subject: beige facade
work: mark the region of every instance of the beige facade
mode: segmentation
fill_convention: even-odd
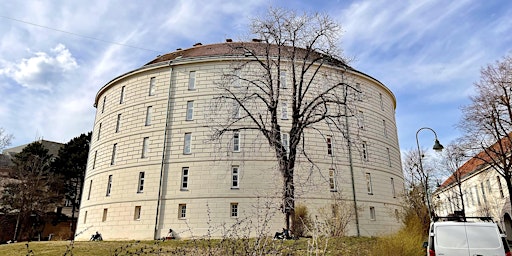
[[[280,209],[282,182],[275,155],[265,138],[250,129],[224,135],[221,140],[212,140],[210,126],[221,118],[234,113],[215,112],[213,100],[220,93],[216,85],[232,67],[234,57],[206,49],[220,49],[231,43],[200,46],[169,54],[177,56],[168,61],[156,61],[114,79],[100,89],[95,100],[96,114],[76,235],[76,240],[86,240],[96,231],[102,233],[104,239],[156,239],[166,236],[169,229],[173,229],[175,236],[186,238],[208,235],[218,237],[244,232],[250,236],[257,236],[261,233],[270,235],[284,227],[284,216]],[[354,190],[358,210],[358,226],[354,218],[350,225],[349,235],[361,234],[367,236],[385,234],[395,230],[401,225],[395,217],[399,207],[398,195],[404,188],[395,118],[396,100],[391,91],[380,82],[363,73],[351,69],[345,73],[363,92],[355,103],[358,109],[348,119],[351,141],[350,147],[342,133],[333,131],[326,123],[304,135],[305,146],[316,164],[313,171],[303,155],[299,158],[295,169],[296,203],[306,205],[313,216],[321,216],[321,208],[328,208],[337,194],[341,194],[349,207],[353,207]],[[340,72],[339,67],[325,66],[324,72]],[[241,70],[242,75],[254,75],[248,66]],[[354,189],[352,185],[351,164],[353,172]]]

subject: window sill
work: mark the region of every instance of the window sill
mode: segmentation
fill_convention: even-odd
[[[231,190],[239,190],[239,187],[231,187]]]

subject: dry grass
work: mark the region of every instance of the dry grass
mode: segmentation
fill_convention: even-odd
[[[411,218],[401,230],[395,234],[378,238],[376,242],[371,251],[371,255],[379,255],[402,256],[414,256],[416,255],[421,256],[425,255],[425,249],[421,246],[426,239],[421,222],[415,218]]]

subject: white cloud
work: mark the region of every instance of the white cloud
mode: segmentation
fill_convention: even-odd
[[[55,48],[51,49],[49,53],[43,52],[38,52],[32,53],[33,56],[29,58],[23,58],[19,63],[4,63],[6,67],[0,68],[0,73],[14,80],[22,86],[30,89],[45,90],[51,90],[55,85],[60,83],[60,79],[68,72],[77,68],[78,64],[67,48],[62,44],[58,44]]]

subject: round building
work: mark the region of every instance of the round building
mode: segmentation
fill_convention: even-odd
[[[96,230],[107,240],[156,239],[167,237],[171,228],[175,237],[184,238],[208,236],[217,237],[272,235],[286,226],[283,210],[283,177],[275,151],[264,136],[247,117],[249,111],[261,111],[262,106],[248,101],[252,86],[257,86],[256,80],[279,79],[279,104],[275,106],[278,120],[274,120],[263,112],[259,112],[257,119],[279,122],[282,131],[280,139],[284,148],[288,147],[293,116],[293,85],[296,80],[290,64],[297,60],[288,60],[287,68],[266,74],[259,69],[255,58],[264,60],[266,45],[260,42],[228,42],[209,45],[198,44],[191,48],[162,55],[143,66],[113,79],[99,90],[95,99],[96,114],[76,233],[76,240],[88,240]],[[403,179],[395,118],[396,98],[387,87],[374,78],[338,62],[326,62],[315,67],[317,77],[311,80],[311,99],[305,99],[304,104],[313,103],[315,91],[322,91],[326,84],[342,85],[337,96],[346,103],[341,105],[332,101],[311,115],[325,115],[331,117],[305,128],[298,147],[293,176],[295,208],[307,209],[312,220],[327,223],[335,219],[347,220],[346,235],[374,236],[392,232],[399,228],[398,213],[400,206],[399,195],[403,190]],[[338,111],[341,115],[329,114]]]

